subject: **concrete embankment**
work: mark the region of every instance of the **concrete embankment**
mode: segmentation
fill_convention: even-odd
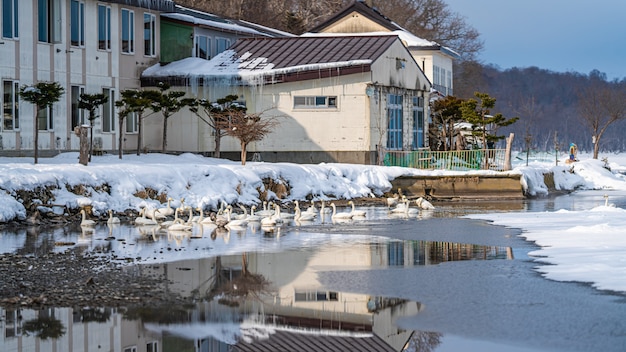
[[[405,176],[394,179],[392,183],[394,190],[401,187],[402,193],[410,197],[416,197],[421,196],[439,200],[488,199],[525,199],[523,187],[520,181],[521,175],[502,174],[504,175],[471,175],[449,176]]]

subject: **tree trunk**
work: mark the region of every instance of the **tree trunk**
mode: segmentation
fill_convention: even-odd
[[[220,151],[221,137],[221,133],[219,129],[215,129],[215,148],[214,157],[219,158],[220,158]]]
[[[598,159],[599,149],[599,142],[597,138],[596,139],[593,145],[593,159]]]
[[[162,141],[162,152],[165,152],[167,149],[167,118],[165,115],[163,121]]]
[[[35,117],[34,146],[34,164],[38,164],[38,140],[39,128],[38,113],[40,109],[39,106],[36,106]]]
[[[80,125],[75,128],[75,133],[79,138],[79,163],[83,165],[88,165],[90,154],[89,152],[90,146],[88,142],[88,137],[87,133],[88,127]]]
[[[118,118],[119,133],[118,142],[118,151],[119,159],[122,159],[123,153],[123,144],[122,146],[123,140],[123,123],[124,119],[122,118]]]
[[[241,142],[241,161],[242,165],[245,165],[247,156],[247,152],[246,147],[247,149],[247,143]]]
[[[93,121],[94,120],[90,119],[90,130],[89,132],[90,138],[88,154],[88,161],[91,162],[91,160],[93,149]]]
[[[511,156],[512,144],[514,137],[514,133],[510,133],[509,138],[507,138],[506,143],[505,155],[504,166],[503,171],[508,171],[512,169],[511,160]]]
[[[142,114],[138,114],[138,127],[137,146],[136,155],[139,156],[141,151],[142,137],[142,124],[143,126],[142,119]]]

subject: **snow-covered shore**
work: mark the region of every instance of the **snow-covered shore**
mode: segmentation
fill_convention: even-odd
[[[277,198],[276,194],[266,188],[264,181],[271,180],[275,183],[284,184],[289,193],[283,197],[282,201],[303,200],[308,196],[318,200],[349,199],[364,197],[379,197],[392,188],[391,181],[400,176],[425,175],[489,175],[495,171],[433,171],[396,167],[348,164],[302,164],[251,162],[244,166],[237,162],[188,154],[177,156],[161,154],[125,155],[122,160],[113,155],[95,156],[88,166],[78,164],[78,153],[63,153],[53,158],[40,159],[38,164],[32,164],[32,158],[0,158],[0,205],[0,223],[26,219],[27,211],[19,194],[26,191],[36,195],[30,202],[43,204],[39,208],[40,213],[53,211],[62,213],[66,209],[76,209],[90,204],[94,216],[102,216],[110,209],[116,211],[137,210],[143,207],[158,207],[169,197],[173,199],[172,205],[177,205],[183,197],[186,205],[208,209],[217,209],[222,201],[228,203],[261,204],[260,193],[266,191],[268,199]],[[572,165],[550,166],[545,163],[534,163],[518,167],[508,173],[522,174],[522,186],[527,194],[535,196],[549,193],[542,174],[553,171],[556,189],[563,190],[605,188],[626,188],[623,176],[603,168],[603,161],[588,159]],[[144,193],[149,190],[153,194],[152,198],[146,198]],[[49,197],[43,197],[44,190],[49,193]],[[160,195],[160,202],[154,195]],[[622,167],[615,163],[614,168]]]

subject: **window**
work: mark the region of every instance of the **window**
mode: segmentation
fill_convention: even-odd
[[[84,87],[76,86],[71,86],[71,125],[72,131],[76,127],[85,124],[85,110],[79,108],[79,99],[81,94],[84,94]]]
[[[200,58],[207,59],[207,60],[211,59],[211,39],[208,37],[199,35],[195,37],[196,39],[194,56]]]
[[[78,47],[84,47],[85,43],[85,31],[84,20],[85,4],[83,1],[71,0],[71,17],[70,21],[71,45]]]
[[[57,43],[61,42],[61,31],[63,23],[61,19],[61,0],[37,0],[38,8],[38,38],[39,42],[52,43]]]
[[[111,7],[103,5],[98,5],[98,49],[103,50],[111,50]]]
[[[401,150],[403,146],[403,109],[402,105],[403,97],[400,95],[389,94],[387,104],[388,123],[387,144],[387,148],[392,149]]]
[[[294,109],[316,109],[333,108],[337,108],[337,96],[294,96]]]
[[[122,43],[122,53],[130,54],[134,54],[134,11],[126,9],[122,9],[122,17],[121,21],[122,25],[122,31],[121,35]]]
[[[155,341],[147,343],[146,348],[146,352],[158,352],[158,345],[157,341]]]
[[[102,109],[102,132],[115,132],[115,104],[114,100],[115,92],[113,89],[107,88],[103,88],[102,94],[109,99],[107,102],[103,104]]]
[[[126,132],[129,133],[137,133],[138,131],[138,116],[136,112],[130,112],[126,117]]]
[[[17,81],[7,80],[3,82],[2,90],[3,94],[2,115],[2,126],[4,131],[13,130],[19,130],[19,84]]]
[[[424,147],[424,120],[423,101],[423,97],[413,97],[413,106],[412,113],[413,117],[412,140],[412,149],[416,150],[419,148]]]
[[[49,131],[53,130],[53,110],[51,105],[50,107],[39,109],[37,114],[38,124],[38,130],[45,131]]]
[[[5,38],[18,38],[18,0],[2,0],[2,36]]]
[[[388,244],[387,253],[388,251],[388,266],[404,266],[404,242],[392,242]]]
[[[156,56],[156,49],[155,45],[156,41],[156,16],[153,14],[144,13],[144,56]]]
[[[135,346],[131,346],[129,347],[125,347],[123,351],[126,352],[137,352],[137,347]]]
[[[222,38],[218,38],[216,39],[217,43],[217,48],[216,55],[219,54],[224,51],[230,47],[231,43],[230,39]]]
[[[338,293],[333,291],[327,291],[305,290],[296,290],[294,295],[295,301],[299,302],[310,301],[338,301]]]

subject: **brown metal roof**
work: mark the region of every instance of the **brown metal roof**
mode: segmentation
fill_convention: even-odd
[[[239,39],[230,49],[236,53],[235,58],[240,58],[245,54],[246,66],[240,66],[241,69],[264,69],[267,64],[273,64],[273,69],[280,69],[305,65],[332,63],[359,60],[369,60],[373,61],[380,57],[391,45],[394,41],[398,40],[397,36],[388,35],[380,36],[332,36],[310,37],[276,38],[251,38]],[[259,65],[257,67],[251,65]]]
[[[379,337],[375,335],[364,337],[358,337],[305,333],[299,333],[293,330],[288,331],[282,330],[277,330],[266,339],[257,339],[251,342],[239,342],[233,348],[232,352],[292,352],[296,351],[301,352],[346,352],[350,351],[361,352],[396,352],[391,346],[387,344]]]

